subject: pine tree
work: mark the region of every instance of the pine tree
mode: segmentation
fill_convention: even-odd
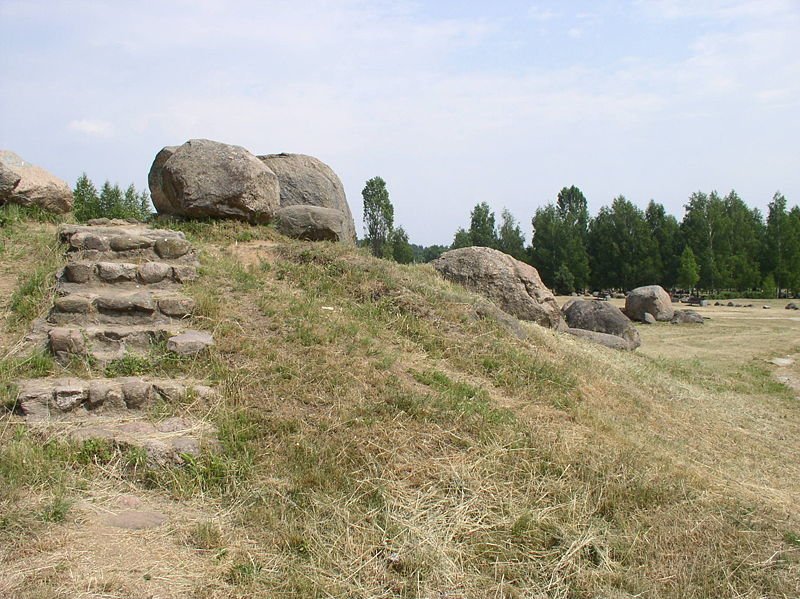
[[[98,192],[96,188],[85,172],[77,179],[73,194],[73,212],[76,219],[80,222],[85,222],[100,215],[100,202]]]

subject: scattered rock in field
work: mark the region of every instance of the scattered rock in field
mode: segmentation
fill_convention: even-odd
[[[734,307],[734,303],[730,301],[727,303],[727,307]]]
[[[561,310],[570,329],[580,329],[617,336],[626,340],[631,350],[639,347],[641,343],[639,334],[630,319],[626,316],[615,306],[609,303],[590,300],[571,300]]]
[[[565,331],[569,334],[607,347],[613,349],[626,351],[635,349],[628,341],[618,336],[581,329],[570,328]]]
[[[356,237],[355,226],[342,183],[334,171],[322,161],[308,155],[280,153],[257,157],[278,176],[280,190],[280,206],[284,208],[291,206],[314,206],[336,210],[342,214],[342,234],[339,240],[350,243],[354,242]]]
[[[642,321],[640,321],[644,324],[656,324],[656,320],[654,316],[648,312],[643,313]]]
[[[0,150],[0,204],[13,203],[25,206],[35,206],[45,211],[60,214],[67,213],[72,209],[73,199],[72,191],[67,183],[41,168],[25,161],[12,151]]]
[[[763,309],[771,309],[771,306],[767,305],[763,305],[762,308]]]
[[[520,319],[534,322],[542,326],[562,330],[567,329],[556,300],[541,280],[535,268],[497,250],[483,247],[466,247],[445,252],[431,264],[445,278],[483,295],[496,303],[504,311]]]
[[[779,358],[781,357],[777,357],[766,361],[772,364],[781,367],[787,367],[793,365],[795,361],[793,358],[789,357]]]
[[[214,344],[213,338],[211,334],[205,331],[195,331],[191,330],[168,339],[167,344],[167,350],[182,355],[193,355],[201,352]]]
[[[272,170],[244,148],[204,139],[193,139],[178,147],[165,147],[158,153],[152,165],[148,178],[153,204],[160,214],[194,217],[236,218],[255,223],[265,223],[271,221],[280,205],[280,195],[278,178]]]
[[[311,241],[341,241],[350,240],[349,234],[345,228],[345,215],[338,210],[316,206],[294,205],[280,208],[276,214],[277,228],[282,234],[293,238]]]
[[[660,286],[656,285],[651,285],[634,289],[626,296],[625,309],[625,314],[632,320],[642,321],[646,312],[651,314],[658,321],[670,321],[674,315],[674,311],[669,294]]]
[[[790,310],[800,310],[800,308],[796,303],[792,302],[789,302],[785,307],[785,309]]]
[[[675,310],[673,317],[670,322],[673,324],[703,324],[704,320],[703,316],[696,312],[691,310]]]
[[[715,301],[714,306],[720,306],[722,305],[719,301]]]

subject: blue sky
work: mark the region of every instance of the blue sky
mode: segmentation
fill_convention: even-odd
[[[159,148],[201,137],[239,144],[258,154],[284,151],[313,154],[331,165],[342,178],[360,231],[362,190],[365,180],[378,174],[387,181],[397,220],[417,243],[449,243],[456,228],[467,224],[470,208],[485,200],[497,211],[509,207],[528,235],[535,208],[553,200],[560,188],[575,184],[586,193],[592,213],[621,194],[643,207],[652,197],[681,218],[683,205],[694,190],[736,191],[747,203],[764,208],[777,189],[793,204],[800,202],[800,5],[797,0],[708,0],[529,2],[314,0],[269,1],[165,0],[146,2],[0,0],[0,148],[10,149],[73,183],[84,170],[98,183],[106,179],[145,188],[148,169]]]

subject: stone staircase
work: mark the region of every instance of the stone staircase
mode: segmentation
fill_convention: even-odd
[[[45,318],[35,323],[28,340],[47,348],[63,365],[77,358],[98,366],[129,356],[147,356],[156,343],[165,343],[170,351],[186,355],[200,352],[213,343],[209,333],[189,330],[195,301],[181,292],[181,285],[196,278],[198,263],[194,250],[181,232],[153,229],[142,224],[116,220],[101,219],[85,225],[66,225],[59,230],[60,241],[67,247],[67,263],[57,275],[56,293],[51,310]],[[91,379],[68,378],[19,379],[17,404],[28,422],[43,425],[58,423],[69,437],[82,440],[97,438],[123,446],[137,446],[146,450],[150,459],[159,463],[181,463],[185,454],[198,455],[203,445],[213,446],[211,426],[189,418],[169,418],[160,422],[147,422],[147,415],[160,405],[196,402],[211,403],[217,398],[213,389],[197,381],[130,377]]]

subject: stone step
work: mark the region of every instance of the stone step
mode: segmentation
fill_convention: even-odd
[[[203,450],[218,452],[220,448],[214,427],[206,423],[186,417],[172,417],[159,422],[151,422],[143,420],[124,421],[98,418],[96,422],[82,422],[67,432],[68,438],[78,441],[95,440],[107,441],[119,448],[128,448],[133,447],[143,449],[146,453],[148,462],[157,465],[183,465],[188,457],[197,458]]]
[[[109,221],[101,223],[95,220],[98,224],[80,225],[63,225],[59,230],[59,239],[67,246],[73,262],[82,261],[126,261],[130,262],[157,261],[168,261],[184,263],[196,263],[196,254],[182,232],[160,229],[153,229],[143,224],[134,224],[123,221]]]
[[[195,307],[194,300],[175,291],[145,288],[132,290],[103,286],[92,287],[87,285],[78,291],[56,297],[52,308],[47,318],[48,323],[59,325],[77,325],[111,323],[131,325],[174,321],[190,317]]]
[[[159,402],[172,403],[194,401],[209,403],[217,400],[217,394],[212,388],[194,381],[163,379],[144,377],[125,377],[106,379],[82,379],[70,377],[66,378],[25,379],[14,382],[18,390],[17,405],[28,421],[73,420],[87,419],[95,415],[116,416],[140,413],[153,407]]]
[[[197,279],[197,267],[193,264],[174,264],[166,262],[148,261],[138,263],[95,261],[85,260],[70,262],[57,275],[59,293],[77,292],[84,285],[98,286],[103,285],[134,289],[144,286],[156,288],[166,288],[182,284]]]
[[[71,356],[85,357],[90,356],[102,364],[123,358],[127,355],[147,355],[153,345],[167,340],[184,332],[184,329],[176,324],[156,324],[144,325],[109,325],[99,324],[82,327],[72,326],[59,326],[50,328],[47,332],[48,347],[59,361],[67,362]]]

